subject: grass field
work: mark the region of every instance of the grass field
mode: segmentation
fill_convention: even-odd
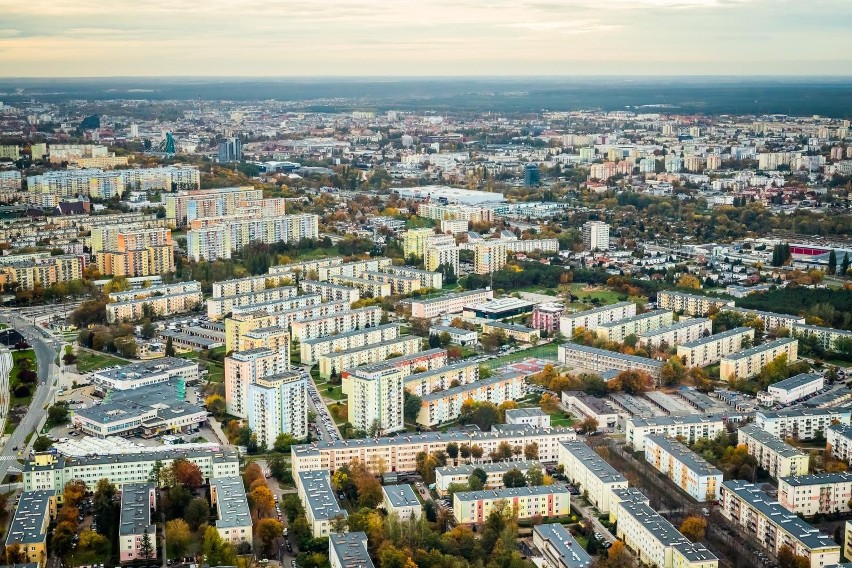
[[[343,394],[342,390],[340,385],[331,385],[327,383],[322,384],[317,386],[319,392],[322,397],[337,401],[346,399],[346,395]]]
[[[566,413],[560,410],[558,410],[552,413],[549,413],[551,422],[551,426],[556,427],[569,427],[573,425],[575,421],[575,419]]]
[[[487,361],[486,363],[492,370],[510,363],[529,358],[539,358],[556,360],[558,352],[558,346],[554,343],[549,343],[513,353]]]
[[[97,353],[89,351],[81,350],[77,356],[76,366],[79,373],[87,373],[99,369],[115,365],[126,365],[129,361],[101,353]]]
[[[208,375],[208,380],[212,382],[224,382],[224,367],[220,364],[213,362],[207,362],[209,374]]]
[[[327,404],[328,409],[330,414],[335,422],[338,426],[343,424],[347,421],[348,417],[348,407],[346,403],[341,401],[339,404],[336,402]]]

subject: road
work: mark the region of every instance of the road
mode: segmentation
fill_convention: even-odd
[[[19,331],[33,348],[37,359],[38,385],[31,404],[27,412],[0,452],[0,480],[9,472],[10,467],[21,468],[22,464],[18,462],[18,452],[26,456],[24,441],[30,433],[35,431],[46,416],[45,406],[54,400],[56,388],[55,383],[58,370],[54,361],[63,342],[56,339],[44,329],[33,326],[32,320],[23,318],[17,311],[5,310],[0,313],[0,321]],[[35,435],[30,442],[34,441]]]
[[[310,373],[310,366],[307,365],[302,367],[308,378],[308,400],[309,408],[317,417],[315,422],[320,436],[323,441],[333,441],[342,439],[340,432],[334,420],[324,402],[315,383],[313,378]]]

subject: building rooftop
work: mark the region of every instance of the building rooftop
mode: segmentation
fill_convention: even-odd
[[[724,360],[735,361],[746,359],[758,353],[787,345],[793,343],[797,343],[797,340],[792,338],[779,338],[744,350],[733,354],[728,355],[723,358]]]
[[[808,384],[812,382],[822,380],[822,376],[811,373],[802,373],[789,378],[770,385],[769,385],[768,389],[773,390],[791,390]]]
[[[676,322],[671,325],[658,328],[638,333],[637,338],[645,338],[652,337],[669,332],[678,330],[701,324],[707,322],[711,321],[707,318],[689,318],[685,319],[682,319]]]
[[[154,489],[154,485],[149,483],[129,483],[122,486],[119,535],[141,535],[146,529],[153,539],[156,530],[151,521],[151,493]]]
[[[688,469],[694,472],[700,476],[722,476],[722,472],[713,466],[703,458],[678,441],[668,438],[663,435],[648,435],[645,439],[651,441],[663,449],[684,465]],[[646,451],[649,449],[646,444]]]
[[[446,360],[447,349],[439,348],[434,348],[407,355],[400,356],[374,363],[363,365],[351,370],[349,373],[354,374],[360,371],[364,373],[373,373],[387,368],[391,368],[399,365],[424,358],[437,357],[443,355]]]
[[[355,337],[370,332],[395,328],[400,329],[403,325],[396,323],[390,323],[382,325],[353,330],[336,334],[332,336],[326,336],[318,338],[306,340],[303,342],[304,344],[315,345],[341,338]]]
[[[598,414],[617,414],[617,411],[606,404],[604,400],[587,394],[581,391],[568,391],[564,395],[573,397]]]
[[[632,517],[646,528],[663,546],[675,548],[691,562],[696,562],[704,560],[713,560],[717,558],[705,547],[699,543],[692,543],[668,521],[655,511],[646,503],[639,500],[627,500],[620,503],[621,510]]]
[[[759,443],[774,452],[783,457],[793,457],[806,455],[802,451],[788,444],[779,438],[764,430],[755,424],[749,424],[740,429],[740,431],[755,439]]]
[[[493,299],[473,305],[466,306],[466,308],[484,312],[499,312],[509,310],[532,308],[535,303],[511,297]]]
[[[599,323],[598,328],[604,328],[602,329],[614,328],[622,325],[655,317],[665,314],[671,314],[671,310],[658,309],[617,320],[609,322]]]
[[[503,461],[497,462],[477,464],[466,464],[455,466],[445,466],[436,468],[436,473],[440,472],[441,475],[456,477],[462,475],[468,476],[476,469],[480,469],[488,473],[495,473],[504,472],[515,469],[525,472],[531,468],[536,467],[542,467],[539,461]]]
[[[753,329],[749,327],[738,327],[736,328],[730,329],[720,333],[707,336],[694,341],[681,344],[681,347],[688,348],[694,348],[722,339],[735,336],[746,332],[753,331]]]
[[[625,301],[626,302],[620,302],[595,308],[589,310],[585,310],[569,314],[563,317],[571,318],[590,315],[600,313],[604,313],[611,310],[616,309],[620,309],[633,303]]]
[[[215,487],[216,495],[216,508],[218,515],[216,526],[220,528],[228,528],[250,526],[252,522],[242,477],[237,476],[215,478],[210,481],[211,489]]]
[[[801,316],[772,312],[740,307],[727,306],[722,309],[725,311],[730,311],[744,314],[762,316],[760,317],[781,318],[799,320],[804,323],[805,318]]]
[[[317,470],[313,471],[303,471],[298,473],[302,487],[306,496],[308,505],[315,520],[329,520],[339,515],[348,516],[345,510],[341,509],[335,497],[331,484],[329,471],[324,470]]]
[[[419,336],[409,335],[403,335],[393,339],[387,340],[339,351],[329,352],[319,357],[334,358],[345,356],[367,350],[374,349],[380,346],[391,346],[398,345],[411,340],[416,339],[420,340]]]
[[[690,298],[701,300],[706,300],[718,302],[731,302],[733,301],[728,299],[709,296],[668,290],[663,290],[658,293],[663,294],[679,297]]]
[[[478,296],[490,291],[486,289],[479,289],[475,290],[471,290],[462,292],[458,292],[446,294],[433,298],[414,300],[413,303],[419,303],[423,305],[426,305],[434,303],[438,303],[449,300],[456,299],[462,299],[468,297]]]
[[[382,487],[382,490],[388,500],[394,508],[407,507],[419,507],[421,504],[416,494],[411,485],[405,484],[387,485]]]
[[[374,564],[369,556],[367,546],[367,535],[363,532],[350,532],[341,534],[335,533],[329,534],[329,545],[339,560],[341,568],[374,568]]]
[[[787,408],[776,411],[759,411],[756,416],[766,419],[788,418],[789,417],[798,418],[843,415],[849,416],[852,415],[852,410],[845,408],[812,408],[797,407],[793,408]]]
[[[453,387],[427,394],[421,397],[424,403],[436,400],[440,400],[449,397],[462,393],[475,390],[485,386],[495,385],[523,376],[521,373],[506,373],[502,374],[496,374],[486,379],[479,380],[466,384]]]
[[[535,331],[539,331],[522,325],[496,321],[494,322],[489,322],[483,325],[518,332],[527,333]]]
[[[591,471],[602,483],[615,483],[622,482],[627,483],[627,480],[612,466],[607,462],[589,446],[581,441],[568,441],[560,443],[576,458],[584,463],[585,467]]]
[[[434,330],[439,333],[446,332],[452,335],[476,334],[476,331],[469,330],[448,326],[434,325],[430,327],[430,332]]]
[[[101,404],[75,411],[77,415],[93,422],[108,423],[119,421],[126,421],[144,414],[149,415],[145,420],[151,420],[150,413],[156,413],[156,417],[165,420],[172,420],[181,417],[186,417],[201,413],[206,417],[207,411],[203,407],[187,402],[181,397],[177,383],[173,380],[153,385],[148,385],[131,390],[110,392],[109,399]]]
[[[563,568],[585,568],[591,565],[592,559],[588,553],[575,541],[568,529],[558,523],[549,523],[536,526],[533,529],[534,533],[549,544],[558,558],[548,559],[548,565],[554,565]],[[549,551],[541,551],[547,557]]]
[[[135,453],[120,453],[97,455],[93,454],[84,456],[58,456],[56,462],[48,465],[37,465],[31,460],[26,463],[23,469],[25,471],[46,471],[67,467],[115,464],[125,464],[133,462],[152,462],[173,460],[183,458],[209,458],[214,462],[238,461],[238,455],[234,450],[224,449],[213,450],[209,447],[186,448],[179,446],[170,447],[162,446],[149,451],[140,449]]]
[[[782,530],[786,531],[794,538],[801,542],[803,546],[811,550],[826,548],[839,548],[833,539],[794,514],[788,511],[753,484],[740,480],[731,480],[722,482],[722,487],[736,495]]]
[[[93,378],[103,380],[115,380],[119,381],[144,379],[147,376],[173,372],[194,367],[197,369],[198,365],[193,361],[181,358],[169,357],[163,357],[156,359],[134,363],[123,366],[117,369],[105,369],[93,372]]]
[[[50,500],[56,496],[56,490],[39,490],[37,491],[22,492],[12,522],[7,535],[6,546],[13,544],[26,544],[43,542],[47,539],[45,530],[49,522],[50,506]]]
[[[436,375],[443,375],[449,373],[454,373],[460,370],[475,367],[479,367],[477,363],[461,361],[453,364],[443,366],[433,369],[410,375],[405,378],[405,383],[412,383],[420,381]]]
[[[542,417],[547,415],[544,411],[539,408],[517,408],[515,409],[507,409],[505,412],[506,418],[513,417],[524,417],[535,418]]]
[[[568,490],[566,485],[559,483],[555,483],[550,485],[535,486],[531,487],[509,488],[493,490],[468,491],[455,493],[455,498],[463,502],[475,501],[487,499],[511,499],[519,497],[561,494],[568,494]]]
[[[715,422],[722,423],[722,418],[718,416],[707,416],[691,415],[689,416],[669,416],[642,418],[633,417],[628,420],[635,427],[645,427],[671,425],[678,425],[701,424]]]
[[[568,342],[559,346],[564,348],[607,357],[612,357],[618,359],[643,365],[648,365],[662,367],[663,362],[640,356],[623,354],[618,352],[588,346],[572,342]]]
[[[842,437],[848,439],[852,439],[852,425],[846,424],[833,424],[828,427],[829,430]]]
[[[848,337],[852,337],[852,331],[833,328],[801,324],[795,324],[795,330],[798,331],[802,330],[819,333],[829,333],[836,334]]]
[[[844,471],[840,472],[835,472],[783,477],[784,482],[792,486],[805,486],[852,482],[852,472]]]

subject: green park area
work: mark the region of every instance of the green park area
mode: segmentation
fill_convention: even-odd
[[[76,363],[77,371],[81,374],[88,373],[97,370],[115,365],[124,365],[129,364],[127,360],[122,359],[101,353],[83,350],[80,350],[77,355]]]
[[[540,345],[512,353],[487,361],[485,364],[492,369],[495,369],[505,365],[530,358],[536,358],[556,360],[558,353],[558,345],[555,343],[549,343],[544,345]]]

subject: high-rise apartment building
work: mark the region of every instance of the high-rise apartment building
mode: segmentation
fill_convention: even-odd
[[[393,433],[404,429],[404,374],[400,369],[389,367],[370,372],[360,371],[349,375],[348,421],[357,429],[378,435]]]
[[[240,137],[230,137],[219,142],[218,147],[218,159],[219,163],[237,162],[242,161],[242,143]]]
[[[287,370],[288,362],[281,359],[280,354],[268,348],[257,348],[249,350],[235,352],[225,358],[225,395],[227,411],[231,415],[242,418],[248,418],[250,410],[249,386],[254,383],[260,378],[273,376],[282,373]]]
[[[170,229],[160,228],[118,232],[115,236],[115,245],[95,253],[98,270],[105,275],[132,277],[158,275],[174,271],[174,246]]]
[[[609,236],[610,228],[608,224],[598,221],[588,221],[583,225],[582,230],[584,249],[592,251],[608,251],[610,242]]]
[[[271,449],[280,433],[289,434],[294,438],[299,439],[307,437],[307,375],[301,371],[286,371],[282,373],[256,378],[255,382],[248,387],[249,407],[249,426],[257,437],[257,444]]]
[[[505,265],[507,261],[508,248],[507,241],[501,240],[493,240],[474,243],[474,272],[477,274],[487,274],[502,269]]]

